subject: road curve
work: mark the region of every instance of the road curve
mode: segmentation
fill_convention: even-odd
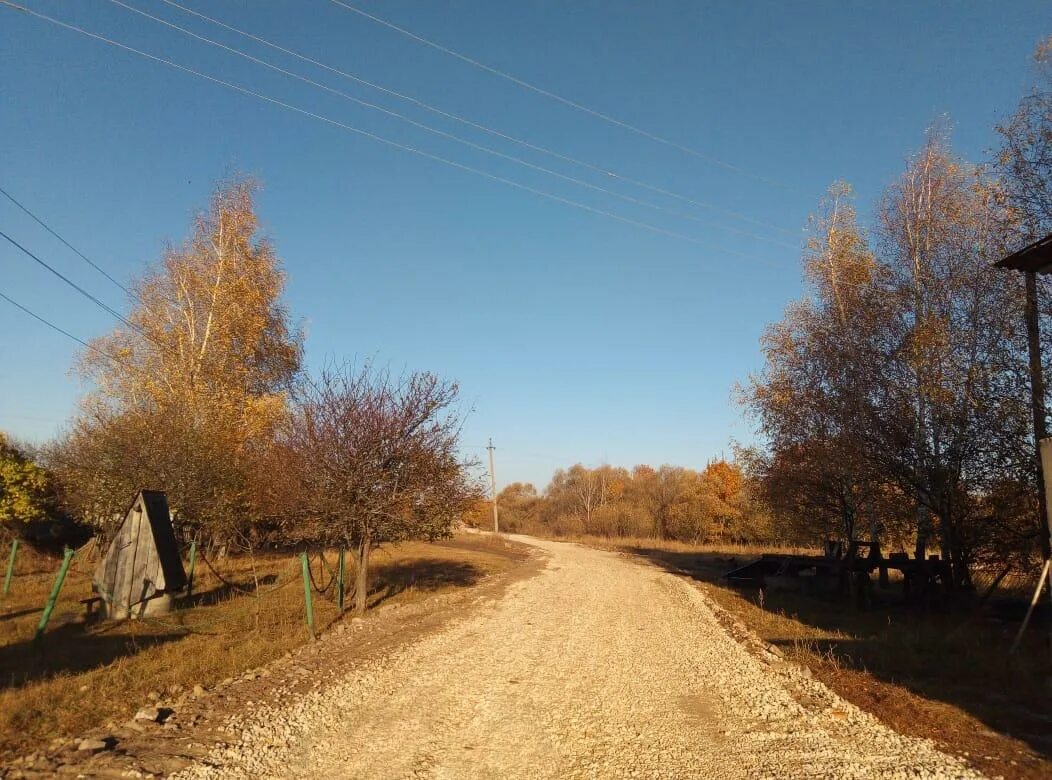
[[[806,671],[752,645],[751,650],[730,636],[716,618],[717,607],[689,580],[615,554],[570,544],[521,538],[548,557],[539,574],[511,585],[501,598],[474,610],[444,628],[346,672],[320,690],[264,707],[238,721],[238,740],[181,773],[180,777],[530,778],[653,777],[745,778],[766,777],[978,777],[959,760],[941,753],[928,742],[899,735],[827,690]]]

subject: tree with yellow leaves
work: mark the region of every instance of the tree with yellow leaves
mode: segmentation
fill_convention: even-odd
[[[16,530],[22,524],[45,518],[52,499],[51,485],[48,473],[8,437],[0,431],[0,524]]]
[[[252,182],[236,179],[217,188],[208,210],[196,216],[191,235],[183,244],[167,249],[158,268],[132,285],[133,306],[125,325],[94,341],[81,357],[78,370],[94,386],[53,458],[75,508],[86,520],[105,528],[120,512],[135,490],[145,487],[165,490],[184,530],[228,541],[245,530],[245,522],[260,511],[253,488],[253,472],[286,412],[286,389],[301,365],[302,337],[280,300],[286,279],[271,243],[259,237]]]
[[[770,449],[757,470],[774,510],[815,537],[836,530],[841,538],[865,539],[890,529],[899,541],[911,535],[918,558],[934,545],[950,564],[953,587],[968,589],[972,562],[992,547],[995,528],[986,496],[1026,470],[1025,348],[1017,317],[1019,292],[1015,280],[990,268],[1004,252],[1006,215],[995,183],[952,153],[945,128],[937,125],[880,202],[873,250],[868,249],[856,229],[842,221],[844,188],[833,186],[803,260],[811,295],[791,306],[783,320],[768,329],[763,342],[767,366],[746,394],[746,403],[756,415]]]

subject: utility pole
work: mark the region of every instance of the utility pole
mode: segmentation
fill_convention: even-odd
[[[1032,271],[1025,271],[1025,319],[1027,332],[1029,365],[1031,380],[1031,403],[1034,432],[1034,442],[1040,518],[1038,523],[1039,537],[1043,557],[1048,561],[1052,556],[1052,521],[1049,517],[1045,481],[1046,477],[1042,455],[1042,442],[1048,435],[1046,422],[1045,391],[1040,350],[1040,323],[1036,274]]]
[[[1031,407],[1033,420],[1037,483],[1040,513],[1038,526],[1044,565],[1033,595],[1031,604],[1009,652],[1013,653],[1019,645],[1032,613],[1040,597],[1046,577],[1049,578],[1049,594],[1052,599],[1052,519],[1049,515],[1049,501],[1052,496],[1052,441],[1047,438],[1047,410],[1045,405],[1040,344],[1040,325],[1038,291],[1035,274],[1052,274],[1052,233],[997,262],[996,266],[1024,272],[1026,293],[1024,313],[1027,334],[1031,392]],[[1049,649],[1052,653],[1052,625],[1049,629]]]
[[[491,437],[487,448],[489,455],[489,466],[491,486],[492,507],[493,517],[493,529],[494,533],[499,533],[497,499],[496,484],[494,466],[494,448]]]

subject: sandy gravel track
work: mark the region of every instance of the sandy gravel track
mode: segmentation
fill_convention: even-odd
[[[930,743],[898,735],[826,689],[805,671],[752,643],[735,641],[715,617],[717,608],[688,580],[616,555],[571,544],[524,539],[548,556],[539,575],[512,585],[503,596],[444,628],[348,672],[321,690],[287,700],[277,691],[272,703],[230,723],[241,737],[182,773],[181,777],[535,778],[540,777],[976,777],[960,760],[940,753]]]

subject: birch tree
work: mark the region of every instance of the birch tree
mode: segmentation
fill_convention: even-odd
[[[954,586],[968,589],[970,566],[979,552],[993,545],[989,495],[1004,492],[1026,462],[1025,346],[1017,318],[1019,289],[1014,280],[990,268],[1004,251],[1006,217],[996,185],[951,152],[944,128],[935,127],[880,203],[873,251],[865,249],[843,216],[842,188],[834,187],[814,224],[818,227],[803,258],[812,295],[790,306],[785,318],[764,334],[765,368],[745,397],[770,445],[769,457],[758,462],[773,504],[798,516],[812,514],[816,528],[831,527],[832,513],[840,511],[843,536],[861,538],[868,518],[897,526],[911,513],[916,555],[923,556],[934,542],[951,565]]]
[[[885,296],[892,308],[884,322],[885,340],[875,351],[882,359],[869,362],[870,392],[865,398],[867,444],[885,472],[932,514],[939,547],[951,562],[957,586],[968,587],[969,565],[983,530],[975,515],[976,500],[1006,463],[1021,456],[1017,445],[1008,448],[999,431],[1016,430],[1025,419],[1025,386],[1016,383],[1024,370],[1024,343],[1018,324],[1019,296],[1017,281],[990,269],[1004,251],[1003,219],[989,181],[950,151],[946,132],[937,126],[887,194],[879,210],[880,251],[889,279]],[[918,551],[923,551],[929,529],[921,517],[918,529]]]
[[[767,328],[761,342],[766,366],[742,393],[742,401],[757,421],[770,449],[766,457],[753,458],[753,469],[768,500],[794,528],[793,535],[815,541],[827,537],[850,539],[873,535],[874,528],[866,528],[879,492],[879,481],[866,458],[858,417],[858,400],[869,392],[859,368],[872,359],[873,339],[879,333],[884,303],[879,286],[881,271],[858,226],[850,185],[835,181],[812,218],[802,260],[810,296],[789,306],[783,319]]]
[[[189,239],[166,250],[159,265],[132,285],[128,323],[93,341],[76,367],[92,388],[53,459],[82,516],[104,526],[121,510],[133,492],[145,486],[167,490],[176,515],[188,528],[223,537],[243,530],[239,524],[256,512],[247,473],[268,445],[286,410],[286,387],[299,369],[302,338],[281,301],[286,276],[269,240],[259,237],[252,182],[237,180],[219,186],[208,209],[196,216]]]
[[[1052,232],[1052,35],[1040,43],[1033,56],[1037,78],[1032,90],[1022,98],[1016,110],[996,128],[1003,141],[994,158],[994,167],[1004,185],[1007,202],[1014,212],[1022,229],[1024,239],[1036,240]]]

